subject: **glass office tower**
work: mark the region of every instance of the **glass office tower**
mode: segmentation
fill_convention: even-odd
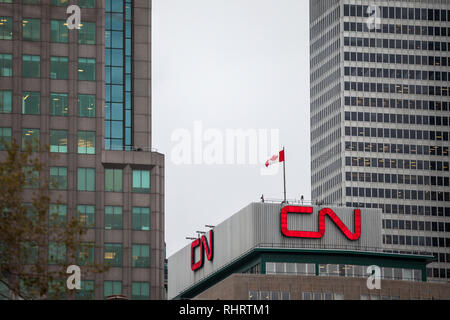
[[[52,199],[64,202],[57,209],[60,216],[69,218],[77,216],[93,226],[83,240],[96,245],[91,259],[98,263],[107,262],[113,266],[106,273],[82,279],[82,290],[77,293],[77,298],[102,299],[110,295],[122,294],[131,299],[164,299],[164,155],[152,151],[151,130],[151,1],[143,0],[0,0],[0,136],[8,141],[13,137],[20,144],[36,139],[35,151],[49,144],[51,152],[58,155],[58,159],[50,159],[47,175],[59,181],[58,188],[49,191]],[[81,10],[80,29],[69,29],[67,22],[69,16],[66,12],[69,5],[78,5]],[[4,153],[0,144],[0,157]]]
[[[310,0],[310,24],[312,199],[318,203],[367,208],[381,208],[383,212],[383,244],[387,250],[402,253],[430,252],[437,258],[427,269],[429,281],[450,281],[450,247],[449,128],[450,26],[450,0],[385,1]]]

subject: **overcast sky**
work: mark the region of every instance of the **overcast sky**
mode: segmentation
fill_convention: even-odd
[[[195,165],[175,164],[171,152],[180,145],[180,140],[172,141],[172,135],[182,129],[194,136],[194,123],[200,122],[204,130],[213,129],[225,137],[226,130],[279,130],[280,146],[286,146],[286,173],[288,199],[299,199],[302,194],[310,200],[309,65],[309,5],[307,0],[153,0],[153,147],[166,156],[165,179],[165,235],[168,257],[191,242],[184,237],[195,236],[196,230],[205,230],[204,225],[217,225],[252,202],[259,201],[262,193],[267,198],[283,199],[282,169],[277,175],[261,175],[262,164],[230,165],[208,165],[204,163]],[[205,141],[202,150],[209,144]]]

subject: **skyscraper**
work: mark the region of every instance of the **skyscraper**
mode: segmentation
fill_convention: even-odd
[[[310,36],[312,199],[320,203],[369,208],[381,208],[383,212],[383,245],[386,250],[402,253],[432,252],[436,259],[427,269],[429,281],[450,281],[450,225],[449,144],[450,14],[450,1],[390,1],[310,0]]]
[[[77,293],[77,297],[101,299],[110,295],[122,294],[131,299],[163,299],[164,293],[164,155],[152,150],[151,109],[151,1],[143,0],[0,0],[0,136],[9,141],[12,137],[21,144],[35,137],[42,148],[49,144],[51,152],[59,155],[58,159],[50,159],[48,176],[59,180],[58,188],[51,191],[52,199],[61,199],[64,204],[57,207],[58,213],[69,218],[79,216],[94,227],[86,234],[84,241],[95,244],[94,261],[99,264],[105,262],[113,264],[110,270],[91,278],[81,278],[82,290]],[[75,11],[66,12],[70,5],[78,5],[80,9],[80,29],[70,29],[68,19]]]

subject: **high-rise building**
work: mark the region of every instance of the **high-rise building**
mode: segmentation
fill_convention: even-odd
[[[111,295],[124,295],[129,299],[164,299],[164,155],[152,150],[151,103],[151,1],[145,0],[0,0],[0,137],[7,140],[14,139],[21,144],[32,138],[38,139],[40,147],[50,145],[50,152],[57,154],[58,158],[49,160],[49,177],[59,179],[58,187],[50,192],[52,199],[60,199],[64,205],[58,206],[58,213],[69,218],[79,215],[94,227],[86,235],[85,241],[95,244],[94,261],[98,264],[108,262],[113,266],[106,272],[90,278],[81,278],[82,290],[77,293],[77,297],[101,299]],[[80,7],[80,29],[71,29],[73,9],[67,11],[70,4]]]
[[[382,241],[386,250],[401,253],[433,252],[436,261],[427,267],[429,281],[450,281],[450,205],[449,168],[450,40],[450,0],[385,1],[310,0],[310,43],[312,200],[319,202],[366,208],[382,208]]]

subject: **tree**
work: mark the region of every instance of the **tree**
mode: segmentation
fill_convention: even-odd
[[[73,292],[67,289],[66,280],[69,275],[66,272],[68,266],[73,264],[82,266],[83,274],[92,274],[106,271],[106,266],[94,264],[92,252],[93,244],[83,242],[83,237],[89,228],[76,216],[69,219],[57,208],[65,206],[59,199],[52,199],[51,192],[52,187],[56,187],[58,182],[50,180],[47,176],[49,171],[44,160],[54,158],[47,148],[43,151],[37,151],[34,143],[26,143],[22,151],[14,140],[10,143],[3,143],[5,151],[0,156],[0,285],[6,286],[15,295],[24,299],[59,299],[68,296],[73,297]]]

